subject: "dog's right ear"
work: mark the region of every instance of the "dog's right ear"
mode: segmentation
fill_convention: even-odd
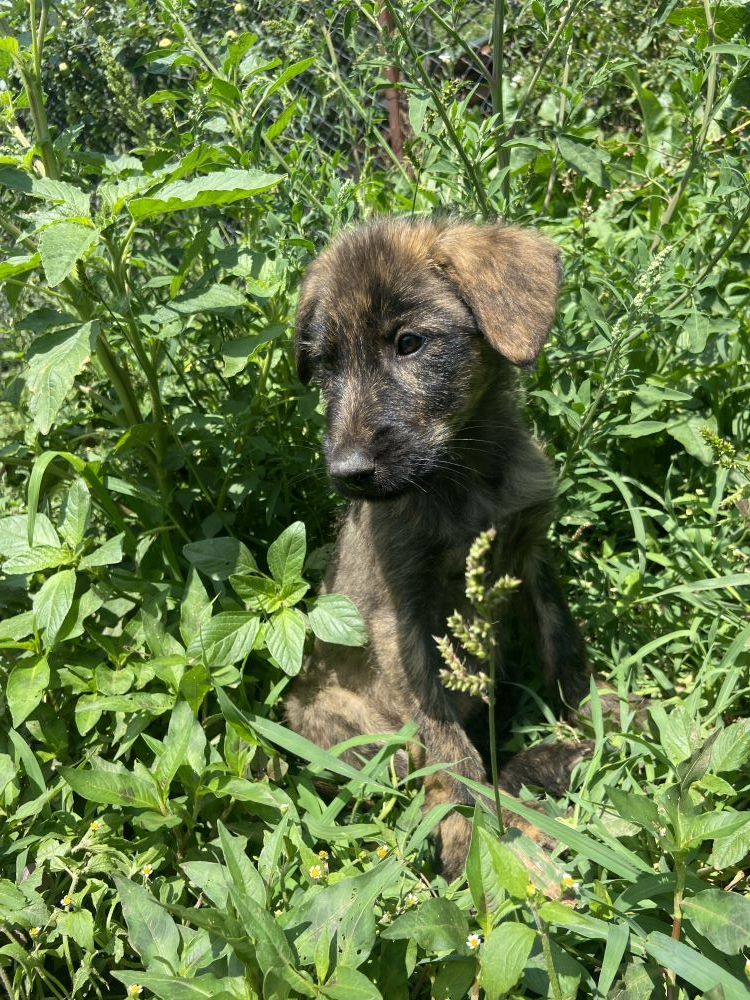
[[[303,281],[298,302],[295,325],[294,348],[295,365],[299,379],[305,385],[309,383],[312,377],[311,348],[314,337],[312,328],[315,311],[316,301],[309,289],[309,281]]]
[[[533,364],[546,339],[554,317],[561,274],[559,250],[552,241],[534,231],[497,224],[479,225],[449,225],[438,236],[436,261],[472,312],[480,330],[492,347],[513,364],[523,367]]]

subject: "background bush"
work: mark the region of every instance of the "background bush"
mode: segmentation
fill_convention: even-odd
[[[743,867],[750,852],[748,682],[748,372],[750,231],[747,6],[664,2],[642,11],[621,0],[477,4],[464,2],[229,4],[4,0],[1,45],[0,231],[3,239],[0,574],[0,980],[9,996],[322,997],[350,999],[479,996],[747,997],[750,909]],[[595,666],[623,696],[631,690],[653,698],[646,730],[633,732],[631,709],[605,728],[595,697],[592,760],[581,767],[569,799],[537,820],[561,842],[552,858],[510,834],[498,841],[491,814],[477,813],[465,887],[435,876],[429,834],[441,814],[423,815],[419,782],[395,780],[388,759],[411,733],[396,734],[360,773],[282,727],[278,703],[311,635],[354,645],[364,640],[357,612],[344,598],[314,599],[336,510],[320,464],[318,397],[295,380],[289,342],[296,288],[306,263],[338,228],[380,212],[427,213],[440,209],[540,226],[563,248],[566,275],[555,333],[535,372],[523,376],[531,421],[560,472],[561,514],[551,537]],[[525,690],[507,750],[560,737],[561,728],[534,690]],[[389,149],[384,87],[393,67],[400,73],[404,159]],[[342,781],[338,795],[323,802],[312,783],[322,773]]]

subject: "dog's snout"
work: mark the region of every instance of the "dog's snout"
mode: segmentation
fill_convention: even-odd
[[[334,483],[349,487],[366,487],[371,480],[375,471],[375,463],[372,454],[360,446],[354,445],[338,448],[329,458],[328,467],[329,473]]]

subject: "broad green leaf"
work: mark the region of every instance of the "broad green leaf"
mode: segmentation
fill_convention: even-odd
[[[220,843],[229,878],[229,884],[244,898],[248,897],[263,907],[267,905],[266,887],[259,873],[246,854],[246,838],[232,835],[220,820],[218,826]]]
[[[182,976],[172,976],[156,972],[130,972],[115,970],[110,974],[127,987],[141,987],[148,990],[161,1000],[236,1000],[244,994],[238,991],[243,989],[243,982],[238,983],[236,977],[221,979],[209,974],[203,974],[186,978]]]
[[[257,564],[246,546],[236,539],[228,537],[218,537],[186,544],[183,548],[183,554],[188,561],[210,578],[216,580],[226,580],[233,574],[242,574],[249,573],[257,569]]]
[[[335,594],[325,594],[316,598],[311,602],[308,618],[314,634],[322,641],[351,646],[363,646],[367,640],[364,623],[354,603],[347,596]]]
[[[41,257],[39,253],[29,255],[10,257],[0,263],[0,282],[37,267],[41,261]]]
[[[306,533],[304,523],[297,521],[290,525],[270,546],[267,553],[268,566],[275,581],[283,586],[296,582],[301,575],[306,551]]]
[[[185,759],[190,742],[193,728],[198,724],[188,703],[184,701],[178,701],[175,705],[171,715],[166,736],[163,741],[163,749],[157,761],[153,771],[154,778],[164,793],[168,791],[171,782]]]
[[[683,912],[699,933],[703,935],[718,949],[724,953],[735,954],[750,946],[750,899],[732,891],[709,888],[684,901],[682,905]]]
[[[712,749],[710,770],[714,772],[723,772],[744,769],[750,760],[750,719],[743,719],[728,726],[719,732]]]
[[[162,971],[169,968],[176,969],[178,964],[177,954],[180,940],[179,932],[172,918],[154,898],[147,889],[123,877],[115,875],[114,882],[119,895],[131,945],[140,956],[146,969]]]
[[[85,799],[102,804],[149,809],[161,811],[161,802],[155,783],[127,772],[87,768],[80,770],[69,767],[62,767],[59,772],[73,791]]]
[[[57,635],[72,605],[75,588],[75,571],[71,569],[59,571],[47,580],[33,598],[33,608],[37,626],[40,632],[44,632],[47,647],[53,646]]]
[[[683,706],[679,705],[675,707],[668,713],[662,705],[652,705],[649,711],[658,728],[662,747],[670,762],[675,766],[691,757],[694,751],[698,750],[702,743],[699,722],[691,716]]]
[[[14,616],[8,617],[0,620],[0,640],[5,640],[18,641],[25,638],[33,633],[34,625],[33,611],[27,611]]]
[[[90,226],[70,221],[61,221],[49,225],[41,232],[38,245],[42,263],[49,286],[54,287],[62,283],[72,270],[78,260],[93,246],[98,242],[99,236],[98,230]]]
[[[70,214],[82,217],[88,217],[90,210],[90,195],[69,182],[44,177],[35,179],[33,183],[33,195],[65,206],[70,210]]]
[[[226,377],[234,377],[245,369],[249,361],[258,355],[261,347],[270,342],[284,332],[286,328],[281,324],[272,324],[258,334],[224,342],[222,346],[222,353],[224,364],[224,373]]]
[[[224,169],[198,177],[190,181],[180,180],[168,184],[153,194],[131,200],[128,207],[134,219],[139,220],[151,216],[195,207],[214,206],[229,204],[269,190],[282,180],[284,176],[265,173],[257,170]]]
[[[607,1000],[649,1000],[654,994],[655,987],[654,976],[642,961],[634,959],[626,967],[622,979],[608,995]]]
[[[36,708],[39,704],[49,683],[50,675],[49,667],[46,657],[41,657],[27,665],[28,661],[22,660],[14,666],[8,678],[5,694],[12,718],[14,727],[18,727]]]
[[[588,145],[575,138],[561,134],[557,138],[559,152],[568,165],[597,186],[608,189],[611,185],[605,169],[605,165],[610,159],[610,154],[596,147]]]
[[[269,614],[275,612],[283,606],[282,587],[271,578],[261,574],[255,574],[251,576],[232,575],[229,582],[235,591],[249,607],[263,611]]]
[[[124,533],[120,533],[93,550],[79,560],[78,565],[78,569],[82,570],[91,569],[100,566],[112,565],[121,562],[123,558],[123,550],[122,545],[124,537]]]
[[[710,990],[719,985],[724,989],[724,1000],[747,1000],[747,984],[736,978],[725,968],[705,956],[688,944],[675,940],[660,931],[653,931],[642,941],[646,951],[659,964],[672,970],[691,985],[702,991]]]
[[[174,695],[160,692],[147,692],[143,691],[120,695],[83,695],[77,702],[75,712],[95,711],[100,712],[106,711],[127,713],[146,712],[153,715],[159,715],[170,710],[174,703]]]
[[[258,964],[264,975],[264,996],[274,996],[278,990],[279,1000],[285,1000],[293,990],[304,996],[312,997],[317,995],[317,989],[309,978],[297,971],[295,958],[286,937],[274,918],[251,898],[240,893],[232,886],[230,890],[230,897],[245,925],[245,930],[254,942]]]
[[[221,312],[243,308],[247,303],[245,296],[242,292],[231,286],[224,284],[216,284],[208,288],[188,291],[166,304],[166,308],[182,315],[190,315],[205,312]]]
[[[194,861],[184,863],[180,866],[189,880],[194,884],[221,910],[225,909],[228,897],[231,880],[227,868],[217,862]]]
[[[748,818],[747,824],[739,829],[714,841],[712,851],[707,863],[721,872],[733,865],[740,863],[746,856],[750,855],[750,818]]]
[[[48,434],[66,397],[73,385],[75,378],[88,362],[94,350],[100,326],[94,320],[81,326],[51,333],[38,338],[32,343],[27,353],[28,368],[26,380],[30,395],[29,410],[32,416],[34,429],[43,434]]]
[[[4,561],[2,568],[5,574],[27,574],[39,572],[48,569],[56,568],[71,561],[71,554],[63,548],[44,545],[38,545],[19,553]]]
[[[201,628],[209,621],[212,611],[212,603],[195,567],[191,566],[180,606],[180,632],[183,642],[188,646],[193,639],[199,634]]]
[[[82,541],[88,528],[91,509],[91,499],[89,491],[85,483],[80,477],[76,477],[66,493],[62,508],[59,529],[60,536],[73,548],[77,547]]]
[[[628,822],[634,823],[651,832],[655,831],[661,824],[657,806],[652,800],[641,794],[635,794],[613,787],[607,787],[607,794],[620,816]]]
[[[188,657],[200,659],[210,667],[230,665],[244,660],[252,650],[259,631],[260,621],[257,615],[241,611],[219,612],[202,626],[199,632],[190,643],[187,650]]]
[[[497,904],[497,886],[501,887],[515,899],[523,901],[526,897],[526,890],[531,879],[527,870],[510,850],[497,839],[496,835],[481,827],[478,836],[480,861],[485,885],[489,888],[494,878],[495,886],[490,891]]]
[[[287,67],[268,89],[264,95],[265,99],[275,92],[290,80],[307,70],[315,62],[316,57],[312,56],[298,61]]]
[[[57,926],[63,935],[71,938],[85,952],[94,952],[94,923],[92,913],[86,909],[64,911],[57,914]]]
[[[356,970],[347,966],[339,966],[321,989],[321,996],[334,1000],[383,1000],[382,994],[367,976]]]
[[[415,940],[419,946],[430,952],[445,952],[458,951],[463,954],[469,929],[465,915],[455,903],[445,898],[432,898],[427,900],[417,909],[405,913],[383,930],[381,935],[384,939],[393,940],[406,938]]]
[[[273,616],[266,632],[266,646],[273,657],[288,676],[295,676],[299,673],[303,661],[306,626],[303,614],[297,608],[283,608]]]
[[[10,556],[28,551],[30,540],[34,546],[41,545],[59,548],[60,543],[56,530],[46,515],[39,513],[36,517],[33,529],[33,540],[28,538],[29,519],[26,514],[21,515],[15,514],[0,518],[0,554]]]
[[[526,925],[519,923],[511,923],[506,921],[496,927],[482,946],[480,957],[480,966],[479,981],[484,988],[487,1000],[498,1000],[512,989],[519,981],[535,940],[536,932]]]
[[[709,466],[714,460],[712,448],[705,440],[700,432],[702,426],[708,426],[716,433],[717,427],[714,417],[706,418],[699,416],[681,416],[668,424],[667,430],[670,435],[683,445],[688,454],[696,458],[705,466]]]

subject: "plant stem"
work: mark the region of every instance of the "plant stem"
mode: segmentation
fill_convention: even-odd
[[[491,774],[497,818],[501,837],[504,831],[499,794],[499,780],[497,754],[496,713],[496,646],[494,641],[491,637],[488,661],[488,665],[490,681],[488,694],[489,698],[489,731]]]
[[[549,934],[547,926],[544,921],[540,918],[533,904],[530,906],[534,920],[541,938],[542,948],[551,989],[554,1000],[563,1000],[563,994],[554,964],[554,960],[552,954]]]
[[[686,168],[669,202],[659,223],[661,232],[655,235],[650,246],[650,252],[654,252],[663,237],[663,229],[669,223],[686,188],[689,180],[696,166],[704,145],[709,127],[714,117],[717,75],[717,53],[711,53],[707,78],[707,88],[702,127],[697,140],[694,145]],[[710,8],[710,0],[703,0],[709,44],[714,45],[715,35],[714,31],[715,21]]]
[[[505,12],[505,0],[494,0],[492,31],[492,60],[491,95],[493,114],[497,117],[496,158],[498,171],[506,171],[501,183],[504,205],[504,215],[508,213],[510,193],[510,177],[508,172],[510,156],[510,151],[503,146],[506,140],[505,131],[503,91]]]
[[[424,68],[421,58],[410,38],[406,25],[392,0],[385,0],[385,4],[390,12],[396,27],[410,55],[423,84],[432,98],[435,108],[445,127],[449,137],[464,166],[467,178],[474,192],[477,203],[483,215],[487,217],[493,214],[482,183],[475,166],[469,158],[457,133],[448,113],[432,80]]]
[[[686,883],[687,868],[681,857],[675,855],[674,862],[675,886],[673,902],[673,920],[671,938],[678,942],[681,936],[682,914],[682,905]],[[676,1000],[676,975],[672,969],[667,969],[667,974],[669,981],[667,987],[667,1000]]]

